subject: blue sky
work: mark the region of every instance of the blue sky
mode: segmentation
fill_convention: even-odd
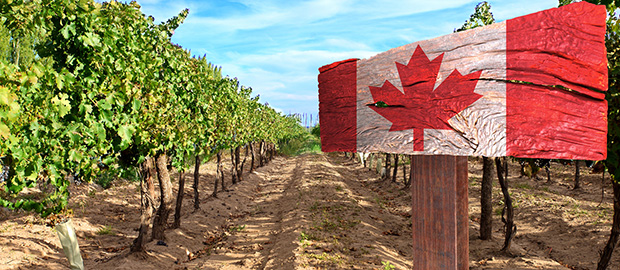
[[[318,113],[318,68],[336,61],[352,58],[366,58],[395,47],[451,33],[469,18],[479,0],[470,1],[464,0],[391,0],[383,1],[361,0],[309,0],[301,1],[279,0],[138,0],[144,14],[155,16],[156,22],[167,20],[185,8],[190,8],[189,16],[174,34],[172,41],[191,51],[194,56],[205,55],[210,62],[222,67],[223,73],[239,79],[242,84],[253,88],[253,95],[259,94],[261,102],[268,102],[271,106],[284,113]],[[557,7],[557,0],[490,0],[491,10],[497,22],[546,9]]]

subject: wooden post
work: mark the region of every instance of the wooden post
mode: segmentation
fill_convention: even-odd
[[[414,155],[412,164],[415,168],[411,184],[412,202],[413,259],[413,269],[456,269],[461,270],[468,269],[469,256],[468,251],[468,243],[469,237],[468,232],[467,157],[461,156],[432,156]]]

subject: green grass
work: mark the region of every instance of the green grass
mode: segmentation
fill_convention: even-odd
[[[287,156],[297,156],[306,153],[321,153],[321,146],[319,138],[309,133],[305,133],[304,135],[297,138],[292,139],[287,142],[280,144],[280,153],[281,153]]]
[[[302,231],[299,238],[300,242],[302,242],[312,240],[319,240],[317,236],[310,232]]]
[[[389,262],[381,261],[384,270],[391,270],[395,269],[395,266],[393,265],[388,261]]]
[[[239,232],[244,230],[246,226],[244,225],[236,225],[238,226],[233,226],[228,229],[230,233],[231,232]]]
[[[115,235],[115,232],[112,231],[112,227],[107,225],[99,229],[96,233],[98,235]]]
[[[304,254],[306,257],[314,259],[321,261],[325,261],[338,265],[344,264],[344,260],[340,255],[336,254],[331,254],[323,252],[324,253],[318,254],[311,254],[313,253],[308,254]]]
[[[527,183],[517,183],[516,185],[515,183],[515,188],[522,189],[532,189],[532,187]]]

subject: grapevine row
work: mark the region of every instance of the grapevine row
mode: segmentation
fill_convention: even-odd
[[[251,96],[252,89],[240,85],[236,79],[222,76],[221,70],[202,57],[193,58],[188,51],[170,42],[172,34],[188,15],[188,9],[164,23],[158,24],[142,13],[137,2],[126,4],[113,1],[102,4],[85,0],[2,0],[0,4],[0,34],[8,35],[11,52],[0,56],[0,157],[7,174],[5,181],[1,183],[0,206],[35,211],[44,217],[64,210],[67,206],[69,179],[92,180],[108,167],[145,168],[151,163],[159,171],[169,161],[179,171],[188,170],[194,160],[214,155],[224,149],[234,149],[253,142],[276,142],[297,136],[304,131],[295,119],[281,114]],[[53,187],[53,191],[36,198],[21,196],[24,191],[42,184]],[[26,59],[19,52],[29,52],[34,56]],[[158,172],[158,177],[167,176],[168,172]],[[149,175],[143,172],[141,176],[144,181]]]

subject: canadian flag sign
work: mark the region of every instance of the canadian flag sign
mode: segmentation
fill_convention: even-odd
[[[608,80],[605,41],[606,7],[580,2],[558,8],[550,9],[487,26],[406,45],[386,51],[368,59],[349,59],[321,67],[319,77],[319,105],[322,147],[323,151],[380,152],[408,154],[478,156],[509,156],[535,158],[601,160],[606,159],[607,103],[604,98]]]

